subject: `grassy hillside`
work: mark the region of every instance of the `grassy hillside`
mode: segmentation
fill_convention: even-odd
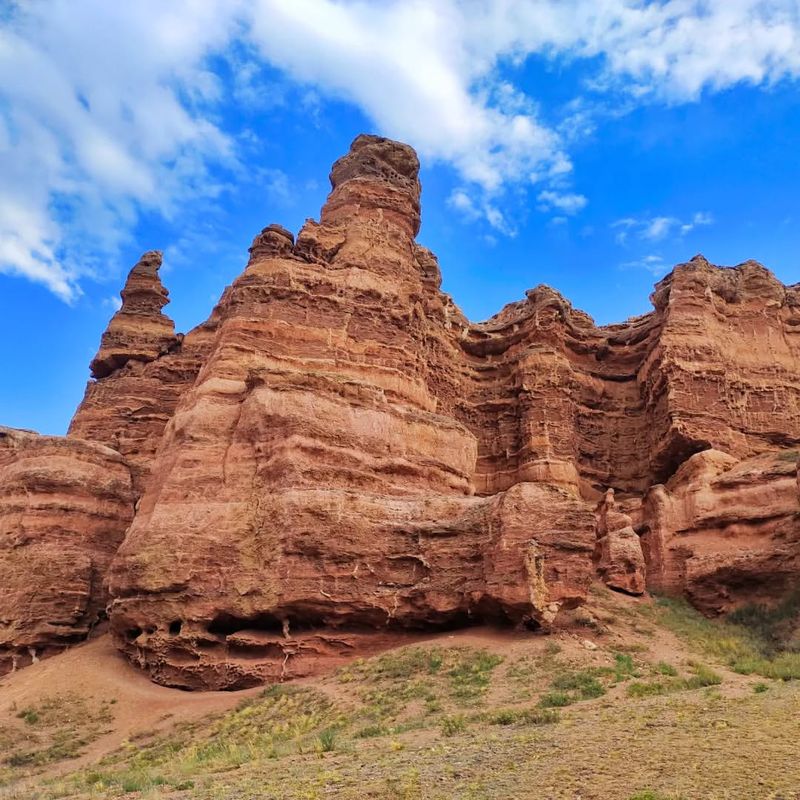
[[[652,800],[796,798],[800,779],[797,746],[800,730],[800,657],[773,632],[786,629],[787,610],[743,612],[735,623],[709,623],[682,603],[637,601],[597,588],[588,607],[577,612],[571,630],[548,636],[476,629],[438,637],[350,664],[323,678],[270,688],[242,699],[231,711],[134,732],[120,746],[93,759],[71,760],[115,725],[115,697],[90,697],[77,690],[67,696],[45,696],[0,718],[0,797],[17,798],[397,798],[520,798]],[[188,695],[174,692],[176,709]]]

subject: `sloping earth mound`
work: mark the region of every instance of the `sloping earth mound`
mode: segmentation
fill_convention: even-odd
[[[575,612],[570,629],[548,636],[477,628],[429,637],[369,659],[356,659],[329,675],[241,693],[194,694],[154,686],[115,654],[106,640],[100,639],[4,679],[0,686],[0,728],[4,757],[0,798],[30,799],[111,797],[176,798],[551,798],[555,800],[691,800],[706,798],[796,798],[800,775],[795,746],[800,729],[800,656],[779,650],[764,632],[774,630],[762,614],[741,615],[751,626],[709,622],[681,602],[628,598],[594,586],[587,606]]]

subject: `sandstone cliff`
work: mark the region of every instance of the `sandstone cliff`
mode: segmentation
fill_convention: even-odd
[[[99,444],[46,436],[0,427],[0,674],[81,640],[104,615],[107,597],[104,581],[108,566],[133,517],[133,492],[128,468],[119,454]]]
[[[795,446],[800,443],[800,288],[783,286],[755,261],[732,268],[715,267],[698,255],[656,285],[652,313],[602,328],[548,287],[538,287],[484,323],[470,323],[441,289],[437,258],[415,241],[420,221],[419,163],[411,147],[376,137],[360,135],[331,171],[332,190],[318,221],[309,220],[297,236],[273,224],[255,238],[246,269],[224,294],[208,321],[182,337],[162,311],[168,296],[158,277],[160,254],[149,253],[134,267],[92,367],[92,378],[62,448],[86,448],[82,438],[111,446],[108,457],[130,468],[138,508],[109,573],[111,626],[121,649],[157,681],[187,688],[233,688],[310,673],[349,654],[368,651],[416,631],[487,621],[534,628],[558,625],[562,610],[582,604],[594,576],[631,595],[650,589],[684,594],[710,614],[748,602],[777,600],[796,579],[800,556]],[[23,615],[8,641],[17,644],[38,625]],[[0,619],[12,618],[23,599],[0,597]],[[72,622],[70,636],[85,635],[83,622]]]

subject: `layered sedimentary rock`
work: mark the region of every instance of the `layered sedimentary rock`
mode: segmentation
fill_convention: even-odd
[[[84,398],[71,423],[67,436],[104,443],[122,453],[130,466],[137,495],[141,493],[166,424],[173,414],[179,398],[194,381],[213,338],[215,317],[187,335],[175,334],[173,321],[161,311],[168,302],[168,293],[158,275],[162,260],[161,252],[149,251],[132,269],[121,293],[122,306],[112,319],[102,338],[99,351],[91,363],[91,379],[87,385]]]
[[[104,613],[107,597],[103,578],[133,516],[133,492],[128,468],[121,455],[101,445],[0,427],[0,673],[22,666],[84,638]]]
[[[619,591],[640,595],[646,588],[684,594],[709,614],[755,600],[776,600],[797,578],[800,554],[794,446],[800,442],[800,288],[784,286],[755,261],[719,269],[699,255],[656,284],[651,313],[602,328],[548,287],[540,286],[484,323],[470,323],[441,289],[437,257],[415,241],[420,222],[419,164],[411,147],[362,135],[331,171],[332,190],[318,221],[308,220],[298,235],[272,224],[255,237],[246,270],[225,292],[208,321],[182,337],[162,311],[168,296],[158,277],[160,254],[149,253],[134,267],[92,367],[92,377],[68,435],[115,447],[131,470],[137,512],[110,571],[112,630],[123,651],[161,683],[192,688],[233,688],[310,673],[353,653],[370,651],[418,631],[488,621],[534,628],[559,624],[560,610],[580,605],[595,575]]]
[[[695,452],[722,445],[738,456],[782,448],[799,436],[795,289],[785,289],[757,264],[720,271],[698,256],[656,286],[653,313],[602,329],[545,286],[483,324],[470,324],[440,289],[437,259],[414,241],[419,225],[418,163],[411,148],[374,137],[359,137],[331,173],[332,192],[318,222],[308,221],[297,237],[277,225],[266,227],[253,243],[249,265],[215,310],[215,337],[193,386],[184,388],[152,466],[153,480],[112,570],[113,627],[124,651],[162,682],[186,686],[230,687],[306,673],[317,663],[366,647],[373,630],[392,633],[492,619],[533,626],[554,624],[560,609],[581,604],[595,569],[613,588],[640,594],[645,585],[641,496]],[[609,495],[595,508],[608,488],[618,490],[625,508]],[[675,580],[672,589],[694,593],[688,583]],[[748,343],[748,353],[735,351],[736,340]]]
[[[595,560],[599,575],[609,587],[631,594],[638,595],[644,593],[646,586],[646,564],[639,536],[634,529],[631,517],[619,508],[616,502],[613,489],[609,489],[597,509],[597,537],[595,549]]]
[[[665,485],[654,486],[646,495],[643,507],[642,543],[648,567],[648,585],[652,590],[672,594],[685,594],[695,606],[708,613],[721,613],[748,603],[772,603],[796,589],[800,572],[800,503],[798,493],[797,466],[800,450],[769,452],[742,461],[716,450],[708,450],[692,456]]]
[[[447,301],[436,291],[431,258],[413,243],[419,224],[418,162],[410,148],[364,136],[332,170],[333,190],[319,223],[308,222],[295,241],[284,230],[270,226],[254,242],[249,265],[222,303],[215,347],[169,423],[148,491],[112,570],[113,624],[125,650],[163,682],[192,686],[238,686],[302,672],[319,657],[318,648],[375,629],[403,630],[461,624],[478,615],[534,624],[553,617],[561,604],[580,603],[592,574],[588,559],[594,540],[593,517],[574,492],[546,487],[516,487],[509,497],[473,498],[477,438],[448,410],[458,403],[457,343],[446,335]]]

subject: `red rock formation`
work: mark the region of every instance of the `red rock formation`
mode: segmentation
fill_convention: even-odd
[[[85,396],[70,425],[68,437],[100,442],[120,451],[130,465],[137,494],[141,493],[166,423],[172,416],[179,398],[194,381],[213,337],[214,317],[187,335],[175,334],[173,321],[161,311],[168,302],[168,293],[157,274],[161,264],[161,252],[152,251],[145,254],[132,269],[122,292],[122,307],[113,317],[101,341],[100,349],[91,363],[92,378],[87,385]]]
[[[309,219],[296,238],[281,226],[269,225],[254,240],[246,270],[225,293],[208,322],[181,338],[162,311],[168,295],[157,277],[160,256],[148,253],[130,274],[120,309],[103,338],[87,391],[68,434],[112,445],[129,463],[140,504],[111,571],[112,628],[123,651],[163,683],[191,688],[231,688],[300,675],[420,629],[461,625],[480,618],[533,627],[556,625],[560,609],[579,606],[596,571],[614,589],[637,594],[649,588],[685,593],[704,611],[724,610],[749,599],[776,598],[798,572],[797,499],[786,449],[800,442],[800,288],[783,286],[755,261],[723,270],[696,256],[655,286],[652,313],[602,328],[548,287],[540,286],[484,323],[471,324],[441,290],[437,258],[414,240],[420,225],[419,163],[411,147],[362,135],[331,171],[332,190],[318,222]]]
[[[638,595],[645,591],[646,575],[646,568],[644,556],[639,538],[632,525],[631,517],[620,510],[615,502],[613,489],[609,489],[597,508],[597,543],[595,549],[595,560],[599,574],[609,587],[631,594]]]
[[[133,499],[129,471],[120,454],[100,445],[59,437],[39,436],[30,432],[0,428],[0,674],[24,665],[84,638],[102,615],[108,598],[104,581],[106,570],[133,516]]]
[[[715,450],[708,450],[690,457],[667,484],[652,487],[645,497],[643,546],[648,568],[647,586],[652,590],[672,594],[685,594],[696,607],[708,613],[721,613],[747,603],[773,603],[796,587],[800,566],[800,499],[798,495],[797,466],[800,451],[794,450],[767,453],[741,461]]]
[[[457,341],[445,327],[450,306],[437,291],[435,261],[412,241],[419,224],[418,164],[411,148],[363,136],[332,171],[333,191],[318,223],[308,222],[294,245],[285,231],[268,227],[254,242],[249,265],[222,302],[216,343],[194,387],[186,394],[167,429],[154,476],[113,570],[113,625],[125,651],[161,681],[190,686],[239,686],[305,670],[302,646],[282,633],[312,629],[316,641],[376,627],[401,630],[463,623],[474,615],[535,622],[551,620],[561,605],[580,603],[592,574],[593,516],[573,491],[517,486],[512,497],[472,498],[476,437],[447,410],[458,406]]]

